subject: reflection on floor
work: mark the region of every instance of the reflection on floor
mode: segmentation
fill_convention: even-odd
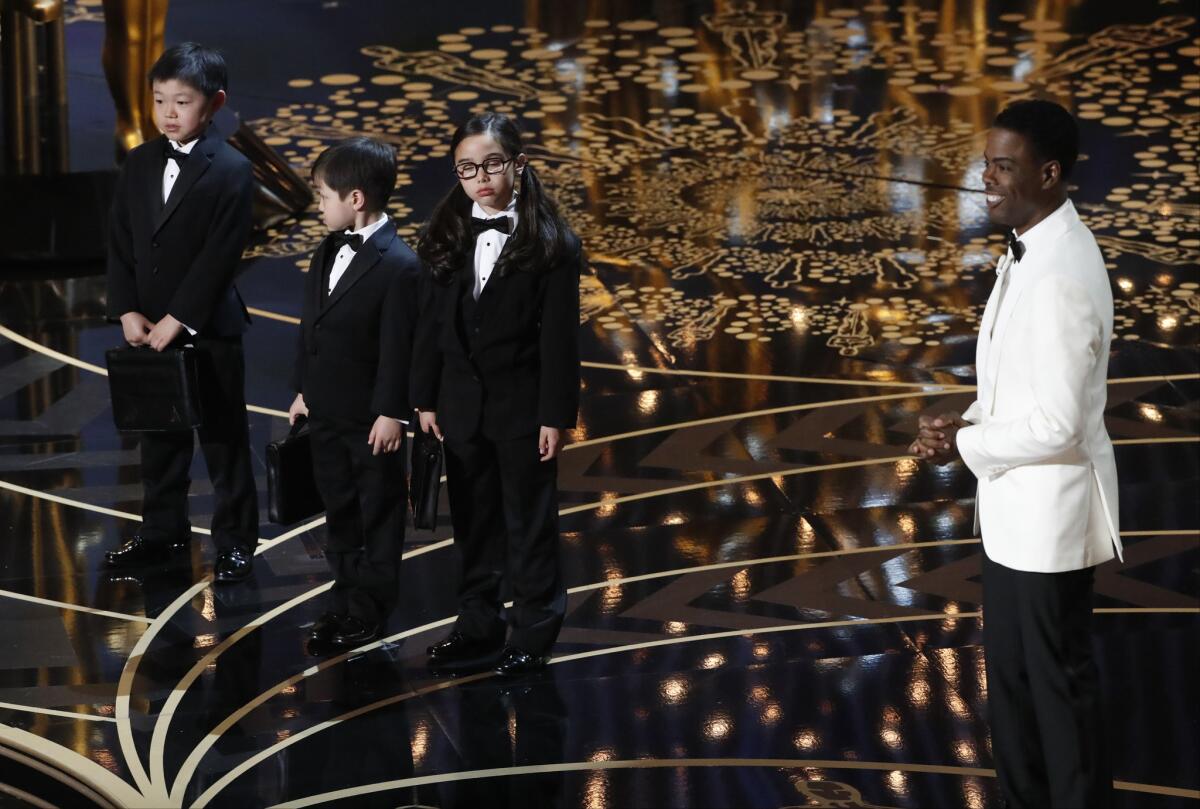
[[[660,2],[652,10],[618,2],[408,4],[179,0],[171,4],[167,41],[197,39],[223,47],[232,67],[232,105],[302,172],[330,141],[360,131],[389,139],[401,153],[401,184],[389,211],[410,236],[446,186],[448,134],[469,111],[491,107],[515,114],[531,132],[529,152],[586,242],[593,270],[583,287],[584,399],[579,428],[561,466],[564,558],[573,599],[554,663],[543,676],[511,685],[483,676],[442,682],[424,672],[423,651],[453,616],[450,528],[410,533],[401,604],[382,644],[318,662],[301,645],[327,580],[321,520],[264,536],[253,582],[226,590],[209,587],[211,487],[198,465],[190,501],[197,534],[189,558],[143,575],[109,575],[100,556],[136,527],[141,502],[135,441],[113,431],[101,358],[120,333],[102,320],[102,279],[0,280],[0,785],[20,805],[269,806],[575,807],[996,806],[979,641],[980,548],[971,535],[974,482],[963,467],[927,468],[902,458],[916,418],[972,399],[974,338],[1002,237],[988,228],[979,196],[980,132],[1006,101],[1034,94],[1068,102],[1082,121],[1085,153],[1073,198],[1106,253],[1118,302],[1107,424],[1117,444],[1126,564],[1106,566],[1097,578],[1097,641],[1121,806],[1186,806],[1200,799],[1198,712],[1200,325],[1199,25],[1184,3],[829,2],[820,4]],[[280,435],[301,272],[323,229],[313,211],[260,237],[250,252],[240,289],[258,316],[247,347],[254,447]],[[99,2],[68,3],[76,162],[110,158],[111,135],[99,82]]]

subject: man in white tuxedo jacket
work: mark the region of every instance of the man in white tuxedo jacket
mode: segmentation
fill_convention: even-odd
[[[990,219],[1010,229],[1009,249],[997,266],[997,279],[981,321],[976,361],[978,399],[964,413],[922,418],[914,455],[942,463],[959,456],[977,477],[976,527],[982,530],[984,554],[984,639],[992,746],[1001,788],[1010,807],[1098,807],[1111,805],[1111,777],[1091,634],[1093,570],[1122,551],[1118,531],[1117,476],[1113,448],[1104,424],[1108,362],[1113,324],[1113,300],[1106,269],[1095,239],[1067,197],[1067,180],[1078,154],[1076,120],[1061,106],[1044,100],[1013,103],[997,117],[986,141],[984,181]]]

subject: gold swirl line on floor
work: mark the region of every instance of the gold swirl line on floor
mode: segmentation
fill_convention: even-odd
[[[671,768],[726,767],[753,767],[777,769],[796,769],[894,771],[927,774],[995,778],[995,769],[946,765],[780,758],[764,759],[712,759],[690,758],[670,759],[642,758],[623,760],[589,761],[507,767],[414,777],[333,791],[276,804],[272,809],[299,809],[337,800],[343,800],[395,789],[433,785],[452,781],[565,772]],[[1200,800],[1200,791],[1157,785],[1113,780],[1113,785],[1116,790]]]
[[[227,772],[192,803],[192,809],[201,809],[214,799],[219,792],[243,774],[280,751],[313,735],[370,712],[445,689],[496,676],[488,673],[441,682],[380,700],[300,731],[277,743],[256,753]],[[811,629],[831,628],[911,622],[974,619],[981,617],[979,611],[948,613],[798,624],[756,629],[743,629],[624,645],[552,658],[551,665],[604,655],[615,654],[646,648],[680,644],[708,640],[753,636]],[[1156,612],[1200,614],[1200,608],[1156,608]]]
[[[141,796],[125,781],[96,762],[74,751],[63,747],[25,730],[0,723],[0,754],[47,775],[79,792],[99,806],[126,807],[144,805]]]
[[[111,611],[49,599],[41,597],[4,589],[0,589],[0,597],[14,599],[36,604],[74,611],[97,616],[114,618],[127,621],[151,624],[153,619],[142,616]]]
[[[630,495],[562,509],[559,515],[563,515],[640,500],[662,495],[713,487],[728,484],[736,484],[769,478],[837,469],[860,467],[869,465],[913,461],[910,456],[895,456],[890,458],[865,460],[780,471],[702,482],[645,493]],[[100,509],[89,504],[78,504],[65,498],[47,495],[0,481],[0,486],[7,488],[18,488],[25,493],[35,496],[44,496],[69,505],[80,505],[96,510]],[[168,608],[156,621],[148,632],[139,640],[139,644],[149,641],[157,631],[158,621],[167,620],[183,603],[177,603]],[[118,719],[128,721],[128,694],[121,694],[119,687],[118,702]],[[408,552],[412,555],[422,554],[450,545],[452,538]],[[295,535],[309,529],[303,526],[290,533]],[[140,769],[140,758],[135,769],[131,762],[131,770],[136,774]],[[310,598],[316,595],[318,591],[310,591],[305,597]],[[288,604],[301,603],[305,598],[297,598]],[[134,662],[134,670],[139,657],[131,656],[130,662]],[[166,713],[168,726],[171,714]],[[123,675],[122,684],[127,679]],[[202,583],[201,589],[208,584]],[[261,547],[258,552],[267,549]],[[129,744],[132,750],[132,738]],[[124,750],[124,737],[122,737],[123,746]],[[276,542],[283,540],[277,538]],[[224,643],[221,648],[226,648]]]
[[[802,473],[911,460],[906,456],[895,456],[890,458],[833,464],[730,478],[672,487],[652,492],[607,499],[594,504],[584,504],[566,509],[561,513],[566,514],[638,500],[650,497],[676,493],[726,484],[749,482],[778,476],[782,477]],[[92,365],[52,350],[18,335],[5,327],[0,326],[0,333],[29,348],[93,372],[104,373],[104,369]],[[903,398],[906,394],[875,397],[861,397],[856,400],[822,403],[815,403],[781,409],[784,411],[792,409],[810,409],[814,407],[825,407],[849,403],[849,401],[866,401],[899,398]],[[1168,381],[1172,379],[1197,378],[1200,374],[1144,377],[1127,380],[1109,380],[1113,384],[1125,381]],[[37,496],[41,496],[70,505],[77,505],[65,499],[6,483],[0,481],[1,486]],[[1167,438],[1165,439],[1130,439],[1113,443],[1171,443],[1195,441],[1200,439],[1196,438],[1185,438],[1179,439]],[[616,436],[606,439],[589,439],[586,443],[593,443],[672,429],[677,427],[673,425]],[[779,410],[760,413],[735,414],[725,417],[717,417],[711,420],[705,420],[701,423],[710,423],[767,414]],[[134,515],[85,504],[84,507],[102,513],[107,513],[116,516],[138,518]],[[935,389],[924,393],[934,393],[957,392],[945,386],[924,385],[920,387]],[[446,540],[442,543],[437,543],[418,550],[423,553],[449,544],[450,540]],[[633,370],[628,366],[611,366],[615,370]],[[289,537],[281,537],[271,541],[271,546]],[[281,415],[281,411],[271,411],[260,409],[273,415]],[[672,369],[643,369],[652,372]],[[789,379],[786,381],[814,381],[812,380]],[[300,533],[307,529],[303,527],[294,533]],[[690,422],[682,426],[690,426],[696,423]],[[203,533],[206,529],[196,529]]]
[[[51,495],[46,495],[43,493],[10,484],[0,481],[0,486],[16,490],[34,496],[43,496],[64,504],[96,510],[101,510],[105,513],[111,513],[113,510],[103,509],[87,504]],[[163,621],[171,615],[181,606],[193,597],[194,593],[190,592],[185,594],[186,598],[181,597],[159,617],[158,621]],[[445,547],[449,545],[452,539],[448,539],[441,542],[422,547],[409,552],[406,556],[414,556],[429,552],[438,548]],[[118,719],[124,719],[128,722],[128,693],[123,696],[119,692],[118,699]],[[313,524],[302,526],[288,533],[291,537],[318,525],[322,521],[319,517]],[[881,550],[892,547],[890,546],[877,547],[860,549],[848,549],[844,552],[850,553],[859,552],[867,552],[875,550]],[[707,482],[707,485],[719,485],[722,483],[727,483],[744,482],[741,478]],[[144,642],[148,645],[149,640],[156,628],[152,623],[152,631],[148,631],[139,641],[139,646]],[[209,584],[207,579],[194,586],[193,589],[197,593]],[[140,758],[138,758],[136,768],[132,761],[130,762],[131,772],[135,772],[135,781],[137,772],[140,768]],[[595,586],[600,586],[605,587],[614,585],[612,581],[598,582]],[[274,545],[290,537],[289,536],[282,536],[271,541]],[[786,470],[790,472],[813,471],[820,471],[816,468],[809,468],[806,470]],[[130,663],[140,658],[140,654],[131,654]],[[129,681],[132,682],[132,672],[123,672],[122,682],[124,682],[126,673],[130,674]],[[1138,534],[1161,534],[1165,532],[1134,532]],[[307,597],[315,596],[320,590],[318,587],[317,591],[312,591],[307,594]],[[364,650],[357,650],[344,656],[348,657],[352,655],[361,653]],[[730,563],[730,566],[737,564],[744,566],[748,566],[748,562],[739,562],[737,563]],[[600,503],[591,505],[590,507],[595,507],[608,504],[603,501]],[[648,574],[640,578],[651,578],[656,574]],[[292,605],[293,605],[304,599],[293,599]],[[962,540],[962,542],[976,542],[979,540]],[[895,459],[883,459],[883,461],[873,461],[877,463]],[[856,462],[852,465],[865,465],[861,462]],[[265,547],[261,547],[258,552],[268,549]],[[117,516],[125,516],[123,513],[117,512]],[[132,749],[132,739],[130,738],[130,749]],[[399,637],[395,637],[388,640],[394,640],[399,639]],[[579,510],[584,507],[575,507],[575,510]],[[845,465],[830,465],[837,467],[841,467]],[[313,673],[317,668],[307,673]],[[422,630],[429,627],[423,627],[419,630]],[[136,646],[134,652],[138,651]],[[124,749],[124,738],[122,740]],[[766,475],[767,478],[773,475]],[[133,668],[136,670],[136,663]],[[752,476],[755,477],[764,477],[762,476]]]
[[[223,733],[265,702],[307,678],[340,664],[355,656],[453,622],[453,616],[411,628],[323,661],[288,678],[262,693],[225,718],[196,746],[177,772],[175,783],[171,791],[172,798],[180,798],[199,763]],[[907,550],[981,543],[978,538],[905,543],[895,545],[862,547],[758,558],[667,570],[616,579],[605,580],[569,588],[568,593],[572,594],[678,575],[689,575],[721,569],[744,568],[765,564],[879,552],[903,548]],[[1167,613],[1196,613],[1200,610],[1191,608],[1106,608],[1096,612]],[[1200,529],[1173,529],[1164,531],[1122,532],[1122,536],[1151,536],[1184,535],[1200,537]],[[610,647],[610,649],[558,658],[555,662],[617,650],[621,647]],[[663,641],[649,641],[646,646],[661,645],[679,640],[670,638]],[[945,613],[946,617],[961,617],[967,613]],[[870,623],[873,619],[861,619],[850,624]],[[729,636],[745,634],[748,630],[735,630]],[[460,682],[481,679],[486,673]]]
[[[10,710],[90,721],[99,722],[116,722],[116,718],[95,714],[88,714],[80,712],[34,706],[0,701],[0,709]]]

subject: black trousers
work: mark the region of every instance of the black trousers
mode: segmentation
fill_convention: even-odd
[[[460,566],[459,611],[455,629],[468,637],[502,643],[505,635],[505,614],[511,633],[508,645],[535,655],[548,655],[556,639],[565,614],[566,596],[560,569],[557,503],[557,460],[541,462],[536,434],[513,440],[493,441],[478,435],[465,440],[446,436],[444,444],[449,502]],[[514,606],[503,613],[503,600],[510,595]]]
[[[983,572],[984,598],[983,628],[992,747],[1000,785],[1009,807],[1085,807],[1092,809],[1112,806],[1112,781],[1097,669],[1093,657],[1091,632],[1093,568],[1052,574],[1012,570],[985,557]]]
[[[252,551],[258,542],[258,516],[257,489],[252,470],[244,389],[244,359],[241,337],[191,337],[197,350],[203,425],[197,432],[215,495],[215,504],[211,527],[212,535],[219,552],[237,547]],[[190,534],[187,502],[195,440],[191,431],[173,433],[144,433],[140,444],[143,485],[143,521],[141,533],[147,542],[164,542],[174,538],[187,539]]]
[[[375,454],[367,441],[372,423],[323,418],[313,413],[309,418],[315,482],[326,507],[328,544],[325,551],[334,579],[329,602],[331,611],[352,616],[369,623],[384,622],[397,602],[407,497],[407,486],[403,463],[404,446],[396,452]]]

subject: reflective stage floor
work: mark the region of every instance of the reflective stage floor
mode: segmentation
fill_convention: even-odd
[[[447,145],[456,123],[477,108],[513,113],[531,133],[529,153],[591,254],[581,316],[584,390],[580,421],[560,466],[562,541],[571,604],[553,662],[540,677],[504,684],[487,675],[439,681],[424,671],[424,646],[445,633],[454,613],[454,565],[446,510],[437,531],[408,531],[401,601],[382,642],[329,660],[306,657],[303,641],[328,585],[321,519],[285,530],[266,523],[252,583],[211,587],[210,488],[201,460],[193,471],[191,558],[140,576],[107,573],[101,555],[136,529],[141,504],[136,439],[115,433],[102,364],[121,332],[103,320],[103,279],[0,279],[0,778],[0,804],[159,806],[601,807],[1000,806],[986,724],[980,624],[980,545],[972,536],[973,478],[961,464],[934,469],[903,457],[919,415],[964,407],[973,398],[975,334],[1003,237],[988,225],[979,190],[983,130],[1006,101],[1033,95],[1061,100],[1081,118],[1084,153],[1072,197],[1106,254],[1117,304],[1106,423],[1116,445],[1126,563],[1105,565],[1096,577],[1096,641],[1120,806],[1195,806],[1200,798],[1200,512],[1200,272],[1200,29],[1189,2],[758,2],[371,3],[364,0],[174,0],[168,13],[167,42],[195,39],[223,48],[231,68],[230,105],[302,173],[331,141],[359,132],[388,139],[403,164],[390,212],[410,237],[450,180]],[[323,231],[315,209],[256,237],[238,286],[257,317],[247,339],[249,413],[261,492],[265,492],[264,444],[286,432],[287,383],[303,270]],[[99,65],[102,19],[98,0],[67,3],[75,167],[104,168],[111,159],[112,118]]]

